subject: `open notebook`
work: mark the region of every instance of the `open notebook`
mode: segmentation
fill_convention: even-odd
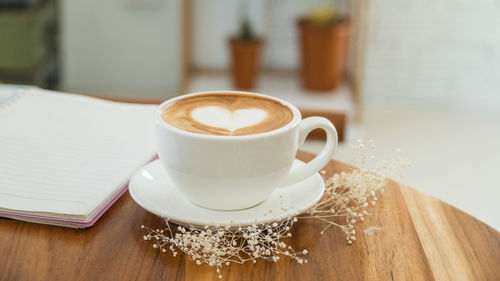
[[[33,88],[26,88],[0,102],[0,216],[35,222],[73,227],[89,227],[126,191],[128,180],[135,170],[153,158],[155,151],[153,124],[154,105],[143,105],[112,102],[84,96],[54,92]]]

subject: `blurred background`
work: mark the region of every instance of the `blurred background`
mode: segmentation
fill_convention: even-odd
[[[400,155],[415,162],[400,181],[461,208],[500,230],[500,174],[498,170],[500,158],[500,3],[495,0],[452,0],[430,1],[388,0],[329,1],[275,0],[86,0],[0,0],[0,82],[0,93],[13,84],[23,84],[129,102],[156,103],[183,93],[208,90],[241,89],[277,96],[296,104],[305,116],[321,115],[331,120],[338,129],[342,141],[334,159],[351,162],[350,145],[360,139],[373,139],[377,145],[376,156],[381,160],[397,157],[396,149],[401,149]],[[316,131],[302,149],[317,153],[322,147],[322,134]]]

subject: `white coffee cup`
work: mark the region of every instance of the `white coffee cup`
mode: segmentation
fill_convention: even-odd
[[[166,101],[160,105],[155,117],[158,152],[160,160],[173,184],[193,203],[206,208],[220,210],[235,210],[249,208],[262,202],[278,187],[283,188],[306,179],[324,167],[331,158],[336,149],[338,141],[337,131],[330,121],[321,117],[309,117],[302,120],[300,111],[293,105],[283,100],[273,97],[254,93],[233,91],[212,91],[210,92],[201,92],[180,96]],[[254,95],[276,100],[287,106],[294,113],[291,121],[283,127],[267,132],[249,135],[237,136],[227,136],[200,134],[182,130],[169,124],[162,119],[161,114],[165,104],[190,96],[220,92],[231,93],[242,93]],[[298,148],[302,146],[308,134],[313,130],[318,128],[325,131],[327,137],[325,146],[315,158],[304,166],[291,170]]]

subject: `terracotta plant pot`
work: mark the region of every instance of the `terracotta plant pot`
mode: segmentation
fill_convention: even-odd
[[[301,53],[301,71],[303,79],[303,84],[306,89],[316,91],[327,91],[332,90],[339,86],[345,75],[347,57],[349,41],[350,26],[348,21],[343,21],[339,23],[328,25],[318,25],[309,23],[307,20],[301,19],[298,23]]]
[[[231,58],[231,70],[234,88],[246,90],[253,89],[255,84],[257,74],[260,64],[260,54],[263,40],[259,39],[251,40],[242,40],[234,38],[230,38],[229,43]]]

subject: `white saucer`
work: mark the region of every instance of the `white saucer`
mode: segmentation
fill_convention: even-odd
[[[306,210],[319,201],[324,191],[324,182],[321,176],[317,173],[303,181],[287,187],[279,188],[273,192],[267,200],[256,206],[247,209],[234,211],[221,211],[206,209],[193,204],[171,183],[159,160],[155,160],[137,171],[132,177],[129,184],[129,191],[133,199],[142,207],[152,213],[161,217],[168,218],[173,222],[184,226],[195,225],[245,226],[255,223],[263,223],[281,219],[288,216],[293,216]],[[304,165],[302,161],[296,159],[292,168]]]

